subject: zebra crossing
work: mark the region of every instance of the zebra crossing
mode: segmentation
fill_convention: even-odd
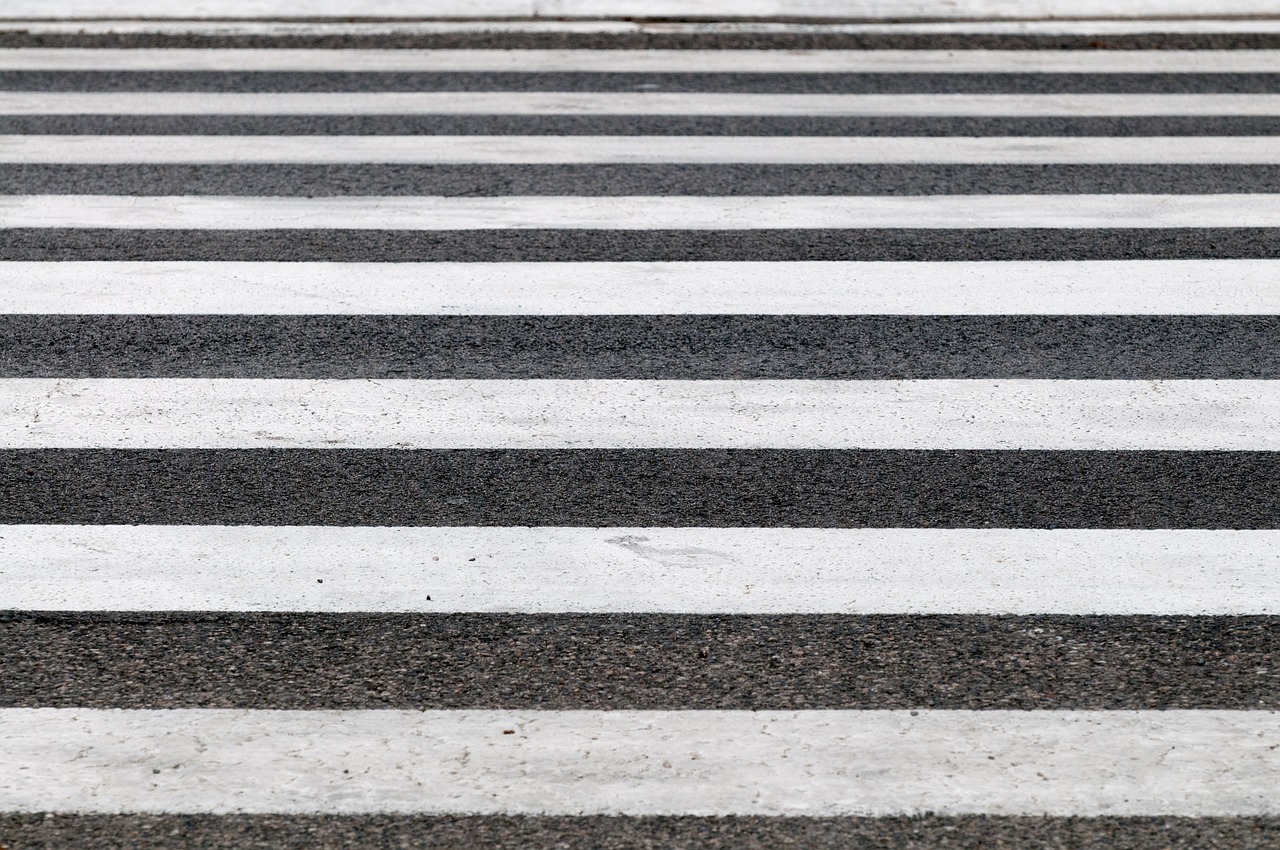
[[[744,30],[668,26],[643,45],[604,30],[577,47],[570,26],[490,31],[406,29],[396,49],[334,46],[314,27],[264,28],[255,47],[103,44],[92,26],[0,46],[0,843],[8,847],[409,846],[1271,846],[1280,843],[1280,380],[1280,38],[1266,29],[1094,50],[1089,35],[972,33],[969,46],[941,51],[845,27],[759,28],[753,50],[734,45]]]

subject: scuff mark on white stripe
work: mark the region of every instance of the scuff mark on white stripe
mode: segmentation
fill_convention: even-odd
[[[9,610],[50,611],[504,612],[515,613],[850,614],[1280,615],[1280,531],[1157,530],[633,528],[122,526],[27,525],[0,527],[0,597]]]
[[[1218,136],[1214,137],[790,137],[781,145],[777,137],[704,136],[215,136],[0,135],[0,163],[104,164],[223,163],[570,164],[578,163],[921,164],[1264,164],[1280,162],[1280,141],[1273,137]]]
[[[865,116],[879,115],[1052,117],[1185,115],[1189,116],[1280,115],[1280,94],[764,94],[621,92],[366,92],[344,93],[137,92],[38,92],[4,91],[0,93],[0,115],[89,114],[240,115],[502,114],[658,115]]]
[[[0,710],[0,811],[63,812],[544,814],[881,816],[931,813],[1076,816],[1235,816],[1280,814],[1280,724],[1270,711],[502,711],[324,711],[9,709]]]
[[[715,230],[903,228],[922,229],[1029,228],[1147,228],[1280,227],[1280,194],[1139,195],[1081,195],[791,196],[631,196],[627,197],[551,196],[463,197],[421,196],[264,197],[192,196],[27,195],[0,196],[0,226],[15,228],[194,229],[245,230],[266,229],[507,230],[556,229],[628,230]]]
[[[680,314],[1117,315],[1121,314],[1280,315],[1280,260],[1145,260],[1141,261],[765,262],[326,263],[322,262],[0,262],[0,314],[160,314],[585,315]]]
[[[0,48],[0,70],[202,71],[401,72],[454,72],[770,73],[1280,73],[1280,50],[953,50],[645,50],[553,49],[527,50],[449,49],[256,49],[146,48],[142,49]]]
[[[526,380],[68,379],[0,379],[0,449],[27,448],[580,448],[1009,449],[1087,450],[1280,450],[1280,381],[1256,380],[923,380],[889,381],[768,380]]]

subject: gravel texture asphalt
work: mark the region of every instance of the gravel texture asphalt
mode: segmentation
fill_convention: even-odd
[[[0,815],[0,842],[10,850],[305,850],[440,848],[446,850],[480,848],[555,848],[559,850],[742,850],[746,848],[804,848],[808,850],[1079,850],[1086,847],[1113,850],[1237,850],[1280,846],[1280,818],[1047,818],[1031,817],[805,818],[723,817],[430,817],[398,816],[148,815],[86,816]]]
[[[1280,453],[1245,451],[955,450],[751,450],[609,449],[522,450],[294,449],[18,449],[0,451],[0,523],[136,524],[679,527],[1148,528],[1280,528]]]
[[[669,379],[834,379],[857,380],[952,379],[1273,379],[1280,375],[1280,316],[1096,316],[694,315],[538,316],[46,315],[0,315],[0,377],[97,378],[202,378]]]
[[[1273,663],[1280,646],[1274,618],[1262,616],[691,615],[331,614],[15,614],[0,621],[0,707],[340,709],[651,709],[655,710],[938,709],[1110,710],[1119,709],[1280,709],[1280,674]]]

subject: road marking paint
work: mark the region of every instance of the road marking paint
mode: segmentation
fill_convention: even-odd
[[[1280,141],[1273,137],[903,137],[788,137],[784,146],[777,137],[699,136],[218,136],[0,135],[0,163],[112,164],[127,163],[395,163],[424,164],[689,163],[832,164],[882,163],[971,164],[1137,163],[1144,164],[1280,164]]]
[[[1087,816],[1235,816],[1280,814],[1274,789],[1280,780],[1280,724],[1270,711],[505,711],[424,711],[116,710],[0,708],[0,810],[24,812],[352,813],[369,812],[502,814],[761,815],[851,815],[964,814]]]
[[[1188,17],[1223,18],[1246,16],[1270,17],[1276,10],[1271,0],[1128,0],[1118,5],[1112,0],[914,0],[908,3],[894,0],[704,0],[693,7],[680,0],[382,0],[375,4],[350,0],[311,0],[304,8],[286,0],[61,0],[53,7],[45,0],[6,0],[2,19],[152,18],[235,19],[273,18],[288,19],[348,18],[355,19],[402,18],[406,19],[673,18],[680,20],[786,19],[849,20],[973,19],[977,20]]]
[[[0,262],[0,314],[509,315],[740,314],[827,315],[879,314],[914,315],[1131,315],[1135,314],[1280,315],[1280,262],[1271,260],[1155,260],[1151,261],[868,262],[548,262],[544,263],[102,262]]]
[[[545,229],[646,230],[1085,228],[1280,228],[1280,194],[1119,195],[867,196],[661,196],[657,197],[523,196],[491,197],[396,196],[286,197],[45,195],[0,196],[0,226],[12,228],[203,229],[226,230],[293,229],[419,230],[536,230]]]
[[[1133,530],[693,528],[323,527],[0,525],[0,596],[9,610],[82,611],[473,612],[525,613],[847,614],[1280,615],[1280,531]]]
[[[95,20],[16,19],[2,18],[6,29],[39,35],[98,35],[108,33],[145,33],[219,35],[313,36],[407,36],[471,34],[480,33],[505,35],[570,34],[753,35],[978,35],[1019,37],[1029,35],[1139,35],[1153,41],[1166,34],[1217,35],[1272,34],[1280,31],[1280,20],[1253,17],[1249,19],[1161,17],[1144,19],[946,20],[849,23],[725,20],[711,22],[602,19],[470,20],[347,20],[339,22],[284,20],[103,19]]]
[[[1280,50],[804,50],[616,50],[576,49],[516,50],[460,49],[352,49],[51,48],[0,48],[0,70],[204,71],[425,72],[782,73],[1280,73]]]
[[[519,380],[59,379],[0,379],[0,448],[514,448],[518,449],[639,448],[1179,450],[1280,451],[1280,381],[1242,380],[1093,381],[1089,380],[923,380],[889,381],[769,380]]]
[[[42,92],[0,91],[0,115],[120,115],[143,114],[186,115],[359,115],[388,114],[621,115],[794,116],[996,116],[1027,117],[1280,115],[1280,94],[772,94],[612,92],[353,92],[349,93],[133,92]]]

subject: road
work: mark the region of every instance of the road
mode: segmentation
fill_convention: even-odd
[[[1280,33],[1264,23],[1182,23],[1163,32],[1128,24],[999,27],[621,26],[53,25],[0,31],[0,843],[5,849],[447,847],[1280,848]]]

